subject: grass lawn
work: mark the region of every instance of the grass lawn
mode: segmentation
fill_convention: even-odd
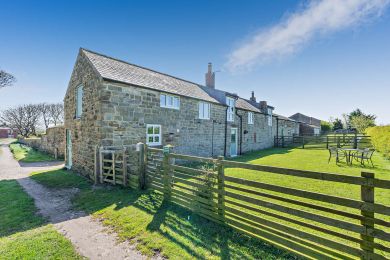
[[[74,250],[72,244],[54,229],[51,225],[47,225],[44,219],[37,214],[37,210],[34,205],[33,199],[28,196],[23,190],[21,186],[14,180],[2,180],[0,184],[0,259],[82,259]]]
[[[95,188],[85,179],[71,172],[62,170],[57,170],[46,172],[35,173],[30,177],[47,187],[56,188],[78,187],[80,192],[73,201],[75,207],[90,213],[95,217],[101,219],[105,225],[112,227],[118,234],[121,239],[136,243],[136,247],[144,254],[151,256],[156,254],[173,259],[193,259],[197,258],[206,259],[295,259],[295,257],[270,245],[236,232],[231,229],[217,224],[200,217],[177,205],[164,202],[162,194],[151,191],[135,191],[127,188],[115,187],[99,187]]]
[[[53,161],[56,159],[50,155],[46,153],[41,152],[27,146],[23,145],[19,143],[12,143],[14,144],[10,144],[10,148],[12,153],[13,153],[14,157],[17,161],[26,162],[36,162],[49,161]]]

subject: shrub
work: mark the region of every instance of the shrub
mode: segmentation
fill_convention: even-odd
[[[390,125],[386,126],[379,126],[371,127],[366,130],[366,132],[370,137],[371,135],[371,141],[376,150],[381,153],[387,158],[390,159]]]

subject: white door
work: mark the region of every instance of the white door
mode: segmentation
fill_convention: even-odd
[[[237,135],[237,128],[231,128],[231,132],[230,149],[230,156],[233,157],[237,156],[237,148],[238,144]]]
[[[68,129],[66,129],[66,168],[71,169],[72,165],[72,146],[71,135],[71,131]]]

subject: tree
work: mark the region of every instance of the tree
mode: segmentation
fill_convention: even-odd
[[[22,105],[4,110],[1,115],[1,119],[8,125],[13,128],[16,128],[20,134],[24,137],[28,137],[36,134],[36,130],[38,126],[41,115],[39,105],[31,104],[26,105]]]
[[[5,86],[10,86],[14,83],[16,82],[16,78],[11,74],[4,71],[5,70],[0,70],[0,88],[7,87]]]
[[[343,124],[341,119],[337,118],[336,118],[333,123],[333,130],[335,131],[341,129],[343,129]]]
[[[351,121],[353,117],[362,116],[372,120],[375,120],[376,118],[376,116],[371,114],[366,114],[362,112],[358,107],[357,109],[356,109],[350,113],[348,115],[348,120]]]
[[[50,104],[49,107],[49,113],[52,120],[52,122],[55,126],[63,124],[64,118],[64,108],[63,103],[57,103],[55,104]]]
[[[52,120],[51,121],[50,105],[49,105],[46,103],[42,103],[38,105],[39,107],[40,112],[43,120],[44,126],[45,124],[45,129],[47,130]]]
[[[325,121],[321,121],[321,132],[325,133],[331,131],[333,127],[333,124],[330,122]]]
[[[347,119],[348,117],[348,124],[349,124],[351,128],[355,128],[359,133],[364,133],[367,128],[370,127],[375,126],[375,122],[376,116],[371,114],[366,114],[362,112],[359,108],[355,109],[355,110],[348,114]]]
[[[350,121],[351,126],[356,129],[359,133],[365,133],[366,129],[370,127],[375,126],[375,121],[369,117],[362,115],[358,115],[360,116],[353,116]]]

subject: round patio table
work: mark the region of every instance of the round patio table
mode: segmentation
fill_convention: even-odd
[[[357,152],[361,150],[360,149],[352,148],[337,148],[340,150],[345,152],[346,156],[347,164],[351,165],[352,164],[351,157],[353,153],[353,152]]]

